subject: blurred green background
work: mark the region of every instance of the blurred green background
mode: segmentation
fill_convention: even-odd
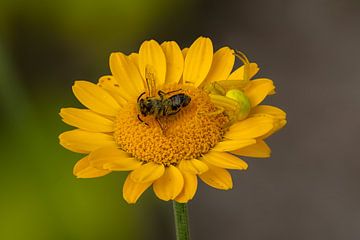
[[[50,1],[0,0],[0,158],[1,162],[0,187],[0,240],[95,239],[175,239],[171,204],[157,200],[151,191],[147,191],[137,205],[127,205],[122,198],[122,186],[125,175],[118,173],[95,179],[76,179],[72,174],[72,167],[81,156],[63,149],[58,143],[57,135],[71,128],[61,122],[58,112],[63,106],[80,106],[70,90],[74,80],[83,79],[95,82],[99,76],[109,73],[108,58],[112,51],[132,52],[137,50],[142,41],[153,38],[159,41],[176,40],[183,48],[201,35],[212,37],[215,48],[227,45],[245,52],[262,67],[261,75],[274,79],[279,92],[269,102],[285,109],[289,115],[289,126],[269,140],[274,152],[271,160],[248,160],[250,167],[247,173],[234,173],[234,190],[227,192],[216,191],[200,184],[196,199],[190,203],[191,228],[194,239],[358,239],[360,219],[359,166],[357,144],[360,131],[359,96],[358,91],[360,87],[358,62],[360,35],[360,9],[358,1],[317,0],[313,1],[226,1],[186,0],[178,1],[156,0]]]

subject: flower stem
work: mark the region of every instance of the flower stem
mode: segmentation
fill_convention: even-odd
[[[189,232],[188,213],[187,204],[185,203],[179,203],[175,201],[173,201],[173,205],[175,222],[176,232],[177,240],[190,240]]]

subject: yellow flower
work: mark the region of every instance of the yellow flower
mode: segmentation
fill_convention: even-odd
[[[123,197],[129,203],[135,203],[143,192],[152,185],[156,196],[164,201],[173,200],[183,203],[192,199],[196,193],[198,177],[207,184],[215,188],[225,190],[231,189],[233,185],[231,176],[228,169],[246,170],[248,166],[245,161],[234,155],[263,158],[270,157],[270,148],[263,140],[286,124],[285,112],[273,106],[259,105],[267,95],[273,94],[275,88],[271,80],[264,78],[250,80],[259,70],[257,63],[250,63],[244,54],[225,47],[214,52],[210,38],[200,37],[189,47],[181,50],[176,42],[171,41],[160,44],[153,40],[146,41],[142,44],[138,53],[133,53],[128,56],[120,52],[112,53],[110,57],[110,67],[112,75],[100,77],[98,84],[85,81],[76,81],[72,90],[77,98],[87,109],[62,108],[60,114],[64,122],[77,128],[63,133],[59,136],[61,145],[69,150],[87,155],[76,163],[73,173],[80,178],[91,178],[103,176],[113,171],[130,171],[123,187]],[[243,65],[232,72],[236,56],[242,61]]]

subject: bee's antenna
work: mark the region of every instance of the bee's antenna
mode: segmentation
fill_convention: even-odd
[[[144,92],[140,95],[139,96],[137,99],[137,102],[139,102],[140,98],[146,93]]]

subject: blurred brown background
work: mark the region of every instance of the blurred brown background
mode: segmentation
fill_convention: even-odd
[[[358,143],[360,131],[360,69],[359,65],[360,47],[360,2],[355,0],[273,1],[212,1],[198,0],[168,1],[164,0],[92,1],[49,1],[1,0],[0,5],[0,155],[1,166],[0,183],[0,240],[53,239],[175,239],[171,204],[157,200],[151,191],[147,192],[136,206],[128,205],[120,198],[124,175],[115,173],[102,178],[79,180],[72,176],[72,166],[81,155],[68,152],[58,145],[57,134],[70,128],[61,122],[57,113],[62,106],[80,106],[71,93],[71,86],[76,79],[85,79],[95,82],[99,76],[109,73],[108,60],[110,52],[121,51],[128,53],[136,51],[143,40],[153,38],[159,41],[176,40],[183,48],[201,35],[212,37],[215,48],[227,45],[245,52],[262,67],[259,76],[271,77],[277,86],[277,94],[267,101],[286,110],[288,114],[288,126],[268,141],[273,151],[272,159],[248,159],[250,169],[245,172],[234,172],[234,189],[225,193],[200,184],[196,198],[189,204],[190,210],[192,239],[217,239],[276,240],[280,239],[355,240],[360,238],[360,193],[358,185],[360,178],[360,167]]]

